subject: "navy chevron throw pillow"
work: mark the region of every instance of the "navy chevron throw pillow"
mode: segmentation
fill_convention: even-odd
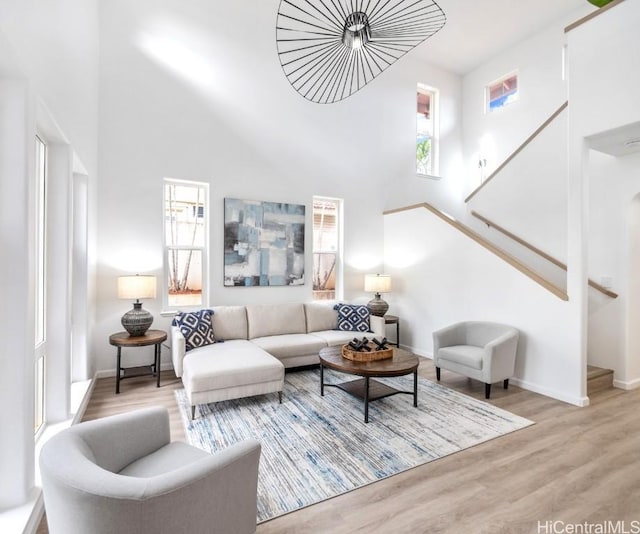
[[[212,324],[213,310],[207,309],[194,312],[178,312],[172,323],[174,326],[178,326],[185,339],[185,350],[188,351],[194,348],[216,343]]]
[[[351,331],[366,332],[370,331],[370,312],[366,305],[335,304],[334,309],[338,311],[338,330],[345,331]]]

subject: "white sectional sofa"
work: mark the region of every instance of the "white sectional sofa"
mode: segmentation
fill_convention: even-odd
[[[344,331],[338,329],[338,312],[332,308],[334,303],[287,303],[285,304],[213,307],[212,325],[216,343],[185,351],[185,339],[178,327],[172,326],[171,337],[172,360],[176,376],[181,377],[192,408],[193,418],[196,405],[255,395],[278,392],[281,399],[284,381],[284,369],[320,363],[317,355],[322,348],[346,343],[355,337],[365,336],[382,338],[385,334],[385,318],[370,316],[370,332]]]

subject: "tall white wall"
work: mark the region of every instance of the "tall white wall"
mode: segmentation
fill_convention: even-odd
[[[54,2],[43,2],[35,0],[3,0],[0,4],[0,28],[11,45],[13,53],[24,75],[28,78],[33,90],[44,102],[92,177],[97,170],[97,143],[98,63],[97,0],[58,0]]]
[[[563,78],[563,50],[565,43],[564,27],[591,10],[585,2],[585,8],[574,11],[544,30],[526,38],[516,45],[506,50],[465,76],[463,80],[463,130],[465,165],[468,181],[466,194],[480,185],[481,179],[478,163],[479,155],[487,160],[486,175],[490,174],[558,108],[567,98],[566,82]],[[492,112],[485,112],[485,86],[511,72],[518,72],[518,101]],[[503,179],[500,173],[488,187],[495,188],[495,182]],[[553,159],[565,157],[560,153],[553,153],[548,156]],[[553,137],[563,140],[562,133],[555,133]]]
[[[581,362],[577,357],[578,333],[570,327],[572,319],[570,304],[555,296],[474,241],[426,210],[418,209],[385,216],[385,270],[394,277],[393,308],[402,319],[402,344],[422,355],[432,357],[432,331],[462,320],[486,320],[509,324],[519,329],[521,336],[519,343],[514,383],[534,391],[578,405],[586,403],[579,379]]]
[[[637,85],[638,41],[632,25],[637,22],[636,6],[625,2],[565,34],[564,27],[592,9],[587,5],[562,21],[499,55],[464,78],[464,151],[470,191],[479,183],[477,160],[480,154],[488,159],[488,173],[497,166],[565,100],[569,99],[569,108],[469,202],[468,206],[561,260],[569,264],[571,281],[558,269],[539,261],[469,216],[465,219],[471,226],[561,286],[568,287],[571,301],[584,317],[573,326],[584,331],[588,363],[614,369],[617,386],[630,387],[636,384],[640,371],[637,353],[640,348],[640,337],[636,340],[632,318],[638,314],[633,299],[633,257],[629,243],[633,243],[631,200],[639,190],[635,185],[637,162],[632,155],[623,160],[584,149],[584,138],[638,121],[639,112],[634,89]],[[520,77],[520,100],[496,113],[483,114],[483,89],[490,81],[516,69]],[[584,288],[587,275],[598,282],[608,279],[620,298],[614,300]],[[566,46],[566,83],[561,76],[561,49]],[[607,95],[598,106],[592,101],[595,94]],[[611,80],[621,80],[612,87]]]
[[[477,160],[484,158],[487,162],[485,176],[489,175],[567,100],[567,85],[563,75],[564,27],[591,9],[585,1],[585,8],[577,10],[563,19],[505,51],[464,77],[463,87],[464,107],[464,147],[467,184],[466,194],[470,193],[482,182]],[[566,110],[469,201],[467,209],[476,211],[542,250],[565,262],[567,255],[567,144],[568,112]],[[515,70],[518,74],[519,98],[512,104],[490,113],[485,112],[485,87],[495,80]],[[562,286],[566,284],[564,274],[552,266],[520,251],[518,246],[490,231],[466,213],[463,217],[471,226],[519,257],[529,265]]]
[[[7,256],[0,282],[3,305],[0,333],[3,343],[1,355],[4,370],[0,394],[0,510],[4,511],[35,498],[34,477],[34,291],[34,145],[36,132],[55,143],[71,157],[71,150],[83,161],[94,181],[97,168],[97,0],[64,0],[53,2],[39,2],[35,0],[6,0],[0,3],[0,149],[0,201],[2,246]],[[54,222],[48,229],[52,245],[48,255],[62,261],[67,251],[56,250],[56,246],[66,242],[68,229],[59,223],[64,220],[64,185],[52,180],[51,187],[62,185],[62,196],[57,188],[51,193],[55,206],[50,213]],[[51,357],[48,391],[61,393],[50,408],[52,419],[61,418],[68,414],[69,373]],[[27,520],[22,513],[9,513],[0,517],[0,530],[4,532],[22,531]],[[48,305],[52,314],[65,308],[67,295],[52,291]],[[49,348],[59,358],[69,358],[63,344],[54,341]],[[64,320],[62,333],[50,322],[52,338],[66,336]],[[51,171],[61,176],[64,171],[57,155]],[[21,508],[28,513],[28,506]]]
[[[547,260],[493,228],[487,228],[486,224],[471,215],[473,211],[487,218],[540,250],[565,263],[567,255],[567,153],[568,115],[566,111],[560,115],[492,180],[467,203],[466,223],[501,248],[514,256],[560,288],[566,288],[566,272]]]
[[[402,158],[399,162],[398,172],[388,184],[385,193],[385,208],[391,208],[404,206],[427,200],[451,214],[459,216],[465,208],[462,202],[465,195],[465,185],[462,146],[462,78],[456,75],[430,65],[416,61],[407,56],[410,75],[397,102],[397,112],[402,114],[403,127],[402,136]],[[416,81],[439,90],[439,105],[435,111],[439,116],[439,169],[436,177],[425,177],[416,175],[415,155]]]
[[[333,105],[312,104],[294,91],[284,75],[277,56],[274,29],[278,0],[253,3],[251,18],[244,3],[164,0],[111,1],[101,3],[100,142],[98,320],[93,349],[96,370],[114,369],[115,351],[108,344],[108,334],[120,330],[120,317],[132,304],[115,298],[115,279],[121,273],[146,272],[162,276],[162,180],[166,177],[210,183],[210,304],[311,300],[311,255],[307,253],[306,282],[303,287],[231,288],[223,287],[223,201],[225,197],[306,204],[307,208],[306,249],[311,250],[311,200],[314,195],[344,198],[345,299],[367,302],[372,296],[363,292],[363,275],[383,269],[383,212],[390,188],[400,193],[406,182],[415,181],[415,94],[418,81],[440,87],[445,117],[443,121],[444,135],[451,139],[444,153],[459,153],[459,78],[416,61],[408,54],[354,96]],[[160,316],[160,298],[144,304],[154,315],[156,327],[167,328],[170,320]],[[150,356],[138,350],[126,363]]]
[[[32,282],[33,260],[30,248],[25,246],[33,238],[32,208],[26,200],[34,190],[29,156],[33,154],[28,133],[33,126],[28,89],[25,80],[9,80],[0,78],[0,241],[4,249],[4,261],[0,262],[0,293],[4,301],[0,311],[0,334],[2,341],[0,360],[4,370],[0,392],[0,468],[0,510],[19,505],[26,500],[34,481],[33,464],[34,447],[33,440],[34,387],[33,380],[35,359],[33,341],[35,337]]]
[[[615,302],[597,302],[590,305],[589,326],[589,358],[593,363],[614,368],[616,384],[622,387],[637,387],[640,383],[640,336],[636,320],[640,315],[640,299],[637,295],[639,262],[635,243],[638,238],[637,202],[634,198],[640,190],[637,180],[640,160],[637,155],[614,157],[591,150],[587,156],[574,152],[570,164],[584,169],[582,179],[588,187],[589,225],[589,264],[591,276],[597,279],[603,276],[612,277],[614,289],[621,295]],[[570,130],[572,143],[589,143],[585,138],[625,126],[640,123],[640,113],[636,89],[640,83],[640,73],[636,67],[640,60],[640,38],[636,32],[640,19],[640,4],[627,0],[568,33],[569,62]],[[593,95],[607,95],[594,107]],[[611,80],[621,80],[618,84],[611,85]]]

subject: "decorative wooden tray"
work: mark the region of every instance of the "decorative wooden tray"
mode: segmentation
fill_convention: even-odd
[[[390,348],[382,350],[376,350],[376,346],[371,342],[367,345],[373,350],[359,352],[352,349],[347,345],[342,345],[342,356],[347,359],[354,361],[374,361],[392,358],[393,356],[393,348]]]

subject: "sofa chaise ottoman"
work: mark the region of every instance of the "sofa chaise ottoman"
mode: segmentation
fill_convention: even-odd
[[[187,350],[185,337],[178,326],[171,326],[171,349],[175,375],[181,377],[191,408],[193,419],[196,405],[277,392],[281,403],[285,368],[319,364],[319,349],[346,343],[355,337],[370,336],[384,337],[385,322],[384,318],[372,316],[366,318],[366,330],[339,330],[339,311],[334,309],[334,303],[287,303],[274,305],[222,306],[212,308],[211,323],[213,342]],[[347,305],[348,309],[356,309],[360,312],[362,307]],[[360,323],[356,328],[364,328]]]

